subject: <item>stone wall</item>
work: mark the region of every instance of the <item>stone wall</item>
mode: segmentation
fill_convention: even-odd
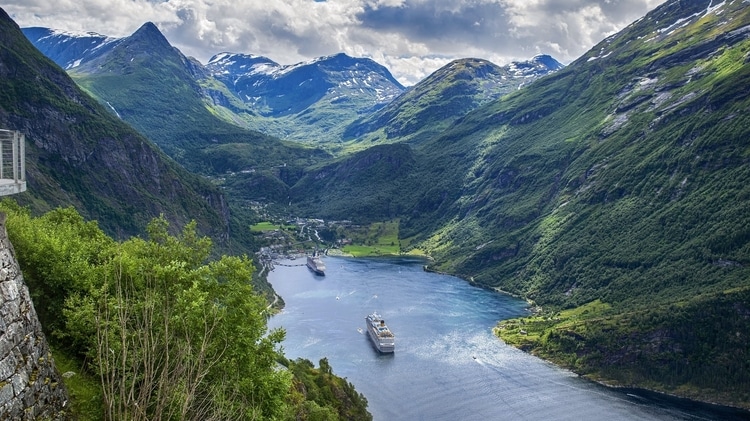
[[[8,238],[5,223],[5,214],[0,213],[0,421],[11,420],[66,420],[66,407],[68,395],[54,364],[50,351],[14,253],[13,247]]]

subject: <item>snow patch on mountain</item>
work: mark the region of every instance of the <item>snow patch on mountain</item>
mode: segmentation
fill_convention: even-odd
[[[537,78],[548,73],[562,69],[564,66],[549,55],[536,55],[532,59],[524,61],[514,61],[507,65],[506,68],[510,75],[517,78]]]
[[[652,41],[659,36],[669,36],[679,29],[687,26],[696,20],[704,17],[710,14],[721,15],[724,11],[723,7],[727,4],[725,0],[714,4],[713,0],[708,5],[706,9],[700,12],[693,13],[692,15],[680,18],[665,27],[659,28],[654,32],[654,36],[646,40],[646,42]]]
[[[79,66],[92,59],[121,42],[124,38],[116,38],[103,35],[93,32],[77,32],[35,27],[21,29],[24,33],[39,50],[65,69],[71,69]]]

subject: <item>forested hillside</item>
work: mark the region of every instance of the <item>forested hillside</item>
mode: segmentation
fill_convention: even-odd
[[[171,222],[181,226],[194,218],[201,231],[217,239],[226,238],[228,230],[228,209],[224,196],[216,187],[178,166],[143,136],[115,117],[77,87],[67,74],[35,49],[5,12],[0,10],[0,127],[23,132],[27,140],[26,154],[27,192],[17,196],[19,202],[28,205],[38,213],[63,205],[73,205],[88,218],[99,220],[101,227],[111,234],[122,238],[143,232],[149,220],[162,214]]]
[[[749,116],[750,70],[748,63],[750,10],[745,2],[735,1],[712,7],[710,1],[670,1],[601,44],[563,70],[474,113],[428,145],[436,156],[452,161],[447,179],[462,179],[461,191],[448,182],[432,187],[446,197],[441,203],[451,210],[434,214],[439,226],[426,219],[414,234],[424,240],[423,246],[437,257],[436,268],[458,274],[477,283],[532,298],[544,311],[532,334],[528,324],[509,325],[502,336],[594,377],[622,384],[635,384],[748,406],[750,385],[749,348],[750,213]],[[558,309],[581,307],[579,312],[557,314]]]

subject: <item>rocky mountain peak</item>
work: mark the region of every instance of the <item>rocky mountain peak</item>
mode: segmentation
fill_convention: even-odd
[[[565,66],[552,57],[548,55],[544,54],[540,54],[533,57],[530,62],[534,63],[538,63],[540,65],[544,66],[551,71],[554,71],[562,69]]]
[[[283,67],[269,58],[252,54],[242,54],[238,53],[222,52],[211,57],[206,65],[210,72],[217,74],[228,74],[237,75],[261,73],[269,74]]]
[[[131,35],[130,39],[136,39],[139,37],[143,37],[149,39],[155,39],[162,40],[167,42],[165,38],[156,25],[151,22],[146,22],[137,30]]]
[[[148,54],[156,56],[164,54],[174,54],[178,52],[169,42],[156,25],[150,22],[146,22],[130,36],[123,39],[123,45],[129,48],[135,47],[142,51],[148,52]]]

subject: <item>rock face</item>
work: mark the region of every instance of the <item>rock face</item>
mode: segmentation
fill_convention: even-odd
[[[147,223],[163,214],[172,227],[181,227],[195,219],[202,235],[208,235],[222,244],[228,238],[229,209],[223,192],[209,181],[188,172],[166,156],[157,146],[111,112],[123,113],[124,109],[114,102],[106,108],[86,93],[61,69],[46,58],[25,37],[16,23],[0,7],[0,80],[0,127],[16,130],[24,134],[27,140],[26,159],[27,193],[16,197],[20,205],[30,207],[32,212],[41,213],[58,206],[72,206],[88,220],[96,220],[107,234],[119,240],[144,234]],[[173,50],[153,25],[144,25],[137,38],[155,36],[155,47],[160,53]],[[164,79],[172,80],[163,73],[172,67],[159,67],[154,72]],[[167,111],[155,115],[163,130]],[[135,50],[121,62],[140,57],[142,50]],[[186,113],[174,111],[170,102],[170,109],[184,123]]]
[[[0,420],[67,420],[66,407],[68,394],[57,371],[35,310],[14,253],[13,247],[8,238],[5,223],[5,214],[0,213]]]

